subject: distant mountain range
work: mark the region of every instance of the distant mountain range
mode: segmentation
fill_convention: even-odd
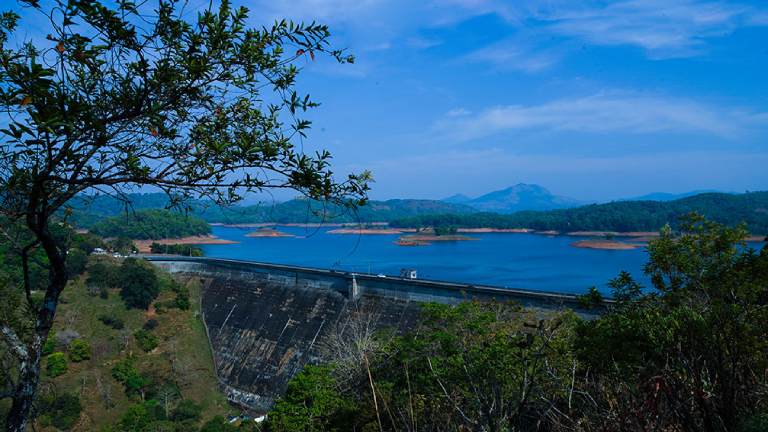
[[[691,192],[684,194],[653,193],[630,200],[620,200],[609,203],[581,205],[577,200],[554,195],[539,185],[519,184],[474,198],[457,194],[444,200],[398,199],[372,201],[354,211],[316,201],[304,199],[227,207],[221,207],[206,201],[194,200],[188,204],[192,214],[210,223],[239,224],[268,223],[363,223],[400,221],[410,219],[422,223],[438,222],[431,216],[440,216],[439,221],[453,220],[454,225],[474,227],[519,227],[565,230],[584,229],[632,230],[657,229],[661,222],[672,222],[679,216],[691,211],[697,211],[724,223],[747,222],[753,232],[764,233],[768,223],[768,192],[741,194]],[[89,228],[104,218],[125,213],[125,203],[110,196],[101,195],[94,197],[79,197],[72,202],[73,213],[72,220],[78,227]],[[128,194],[134,210],[161,208],[168,206],[168,199],[163,193]]]
[[[663,202],[672,201],[697,195],[707,193],[725,193],[720,191],[708,189],[703,190],[698,190],[674,194],[676,193],[656,192],[630,198],[620,200],[622,201],[658,201]]]
[[[705,193],[670,201],[649,200],[629,201],[615,201],[610,203],[585,205],[573,208],[542,211],[522,211],[511,214],[484,212],[465,214],[440,214],[416,216],[390,221],[390,225],[395,227],[410,228],[447,226],[465,228],[531,229],[545,231],[571,232],[576,231],[613,231],[620,232],[643,231],[656,231],[668,223],[673,227],[679,226],[680,219],[694,211],[713,221],[731,226],[743,223],[752,234],[762,236],[768,235],[768,191],[738,194],[722,193]]]
[[[488,193],[475,198],[471,198],[460,194],[454,195],[443,200],[448,203],[467,205],[480,211],[502,213],[510,213],[527,210],[551,210],[575,207],[585,203],[572,198],[554,195],[548,190],[538,185],[521,183],[504,189]]]
[[[194,200],[188,203],[192,214],[210,223],[240,224],[257,223],[351,223],[355,222],[366,223],[387,221],[399,218],[417,216],[425,214],[462,214],[476,212],[474,208],[466,205],[433,200],[407,199],[394,199],[383,201],[369,201],[367,205],[359,208],[354,212],[341,207],[307,199],[296,199],[284,202],[271,202],[248,205],[239,205],[228,207],[222,207],[203,200]],[[126,211],[126,203],[108,195],[86,197],[77,197],[72,204],[74,221],[79,227],[86,228],[91,227],[105,217],[116,216]],[[168,197],[162,193],[136,193],[127,195],[133,211],[167,207],[169,203]]]

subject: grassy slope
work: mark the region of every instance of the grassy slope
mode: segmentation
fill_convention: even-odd
[[[115,422],[134,401],[125,396],[122,385],[112,378],[111,369],[116,362],[131,354],[136,355],[136,364],[140,371],[147,372],[156,377],[175,380],[179,385],[183,398],[194,400],[202,405],[204,419],[231,411],[224,395],[217,390],[218,386],[214,373],[211,354],[199,312],[200,283],[193,280],[189,284],[192,307],[186,311],[173,309],[161,314],[134,309],[126,309],[116,290],[111,290],[108,300],[89,295],[84,284],[85,276],[72,282],[65,291],[54,329],[59,332],[69,329],[77,331],[92,347],[92,359],[79,363],[69,363],[68,373],[54,379],[44,378],[42,386],[53,386],[60,391],[79,392],[83,406],[83,414],[75,431],[93,431]],[[148,318],[155,318],[160,324],[152,331],[160,340],[160,346],[150,353],[143,352],[137,345],[132,335],[136,330],[140,329]],[[102,313],[122,319],[125,323],[124,330],[115,330],[101,323],[98,318]],[[113,408],[106,407],[101,396],[107,392],[115,403]],[[162,292],[158,301],[169,300],[175,295],[171,292]]]

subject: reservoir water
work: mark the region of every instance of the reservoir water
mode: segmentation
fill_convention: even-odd
[[[582,293],[592,286],[607,294],[611,293],[606,283],[624,269],[648,286],[648,281],[641,270],[647,259],[645,248],[630,250],[600,250],[576,248],[570,245],[578,239],[566,236],[550,236],[531,234],[495,233],[473,234],[477,241],[437,242],[424,246],[400,246],[394,243],[400,235],[328,234],[330,228],[276,227],[281,231],[297,237],[245,237],[255,229],[215,226],[212,233],[220,238],[237,241],[237,245],[201,245],[206,256],[344,270],[363,273],[398,275],[403,267],[417,270],[419,278],[567,293]]]

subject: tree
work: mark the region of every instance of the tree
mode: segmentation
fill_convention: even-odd
[[[133,258],[129,258],[124,261],[120,268],[119,277],[120,294],[128,308],[134,308],[147,309],[160,292],[160,285],[156,274],[153,268],[148,264]]]
[[[328,366],[316,366],[308,365],[290,381],[285,396],[276,403],[268,418],[268,431],[295,432],[303,431],[310,432],[352,430],[351,426],[352,412],[354,405],[352,401],[344,397],[339,391]]]
[[[70,275],[80,275],[85,271],[87,263],[88,258],[86,252],[76,248],[73,248],[68,251],[66,258],[67,270]]]
[[[214,417],[206,422],[204,424],[200,429],[200,432],[236,432],[238,428],[228,423],[224,417],[219,415]]]
[[[182,421],[189,420],[198,421],[200,418],[202,409],[200,405],[191,400],[185,399],[179,402],[178,404],[173,410],[171,417],[174,421]]]
[[[60,296],[70,278],[65,263],[67,239],[55,236],[55,229],[69,202],[80,193],[108,192],[120,196],[135,187],[149,186],[166,192],[176,206],[192,196],[206,196],[218,203],[236,202],[247,192],[275,188],[293,188],[310,197],[354,206],[365,201],[369,173],[338,178],[332,173],[328,151],[306,154],[294,143],[305,136],[310,124],[300,114],[319,105],[295,89],[300,63],[326,53],[341,62],[352,62],[352,57],[330,48],[328,27],[316,23],[296,25],[282,20],[266,28],[252,29],[247,26],[248,9],[232,9],[228,1],[216,2],[216,10],[204,10],[190,23],[183,3],[172,1],[147,2],[83,0],[17,0],[30,14],[37,13],[49,22],[47,39],[17,42],[23,36],[15,34],[20,18],[14,11],[0,14],[0,103],[4,117],[0,153],[0,209],[2,216],[25,227],[24,234],[13,239],[13,247],[26,269],[31,251],[42,250],[48,262],[48,281],[43,300],[31,311],[29,332],[3,324],[0,334],[16,358],[18,365],[7,426],[12,431],[24,431],[39,380],[41,347],[54,321]],[[27,302],[33,306],[30,284],[25,280]]]
[[[44,394],[40,399],[36,410],[41,418],[43,424],[49,424],[61,430],[68,430],[72,428],[80,418],[82,407],[79,397],[75,394],[64,393],[59,395],[53,394]]]
[[[108,242],[109,248],[116,252],[124,255],[128,255],[137,249],[134,243],[130,238],[124,236],[120,236]]]
[[[111,261],[101,260],[92,264],[88,269],[88,277],[85,283],[90,286],[96,286],[102,288],[109,288],[117,286],[119,282],[119,267]]]
[[[729,228],[693,215],[682,221],[680,231],[676,233],[667,227],[661,231],[661,236],[649,244],[649,261],[645,268],[654,288],[644,292],[628,274],[622,274],[611,283],[618,304],[606,316],[581,324],[575,346],[581,359],[602,376],[598,387],[609,415],[599,416],[605,418],[622,419],[622,430],[737,431],[746,420],[757,425],[767,409],[765,395],[768,390],[768,304],[768,252],[765,248],[759,253],[745,246],[745,227]]]

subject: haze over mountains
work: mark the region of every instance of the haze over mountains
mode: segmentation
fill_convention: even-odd
[[[494,191],[475,198],[471,198],[460,194],[454,195],[443,200],[450,203],[467,205],[481,211],[504,213],[511,213],[526,210],[550,210],[575,207],[585,203],[572,198],[554,195],[544,187],[534,184],[519,183],[519,184],[500,190]]]
[[[230,207],[221,207],[202,200],[194,200],[188,204],[192,213],[210,223],[239,224],[268,223],[362,223],[385,222],[428,215],[474,215],[475,220],[484,215],[508,215],[522,213],[536,213],[558,214],[564,211],[583,209],[591,214],[605,208],[615,214],[618,208],[623,218],[635,220],[638,214],[655,208],[654,213],[661,211],[654,203],[675,205],[662,207],[667,210],[674,207],[674,213],[693,211],[719,212],[718,208],[730,207],[732,212],[745,211],[753,216],[751,209],[762,215],[767,211],[765,203],[754,198],[761,195],[692,192],[683,194],[655,193],[631,199],[614,201],[606,204],[585,203],[571,198],[554,195],[543,187],[532,184],[518,184],[508,188],[488,193],[475,198],[457,195],[442,200],[408,199],[372,200],[368,204],[353,211],[339,206],[305,199],[295,199],[283,202],[264,202],[253,205],[238,205]],[[73,221],[80,227],[87,228],[105,217],[115,216],[125,212],[125,204],[114,197],[102,195],[88,198],[81,197],[74,201]],[[168,198],[162,193],[137,193],[128,195],[133,211],[168,207]],[[626,205],[637,203],[643,211]]]
[[[676,193],[656,192],[630,198],[623,199],[620,201],[659,201],[663,202],[676,200],[706,193],[728,193],[711,189],[701,189],[703,190],[698,190],[681,193]]]

